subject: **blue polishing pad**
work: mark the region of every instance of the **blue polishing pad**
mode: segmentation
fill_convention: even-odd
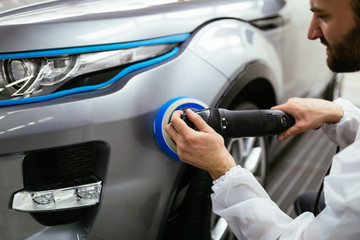
[[[166,154],[170,157],[178,161],[180,161],[176,151],[176,145],[167,133],[166,134],[165,128],[170,122],[173,111],[180,110],[186,108],[191,108],[197,110],[201,110],[209,107],[205,103],[197,99],[191,97],[181,96],[183,97],[178,97],[170,100],[163,105],[159,110],[156,116],[154,123],[154,130],[155,138],[157,142],[160,147],[164,152]]]

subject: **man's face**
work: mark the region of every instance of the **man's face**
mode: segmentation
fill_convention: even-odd
[[[313,12],[313,17],[309,29],[308,38],[312,40],[319,38],[323,44],[327,47],[326,51],[328,56],[327,63],[330,69],[336,72],[351,72],[360,70],[360,27],[355,17],[351,4],[353,0],[310,0],[311,11]]]

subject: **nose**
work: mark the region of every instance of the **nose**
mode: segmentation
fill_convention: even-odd
[[[312,19],[308,30],[308,34],[307,35],[308,39],[312,40],[316,40],[317,38],[321,38],[323,35],[322,31],[315,16],[315,14]]]

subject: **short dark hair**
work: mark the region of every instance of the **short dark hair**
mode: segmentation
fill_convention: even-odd
[[[359,24],[360,24],[360,0],[352,0],[352,6],[354,13],[356,22]]]

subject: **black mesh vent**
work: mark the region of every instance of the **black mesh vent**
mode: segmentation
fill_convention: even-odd
[[[83,209],[79,209],[60,211],[52,212],[34,213],[30,214],[40,223],[46,226],[52,226],[65,224],[75,222],[79,220],[86,212],[87,208],[81,208]]]
[[[30,153],[25,157],[23,165],[24,181],[24,185],[25,189],[36,190],[36,191],[49,189],[50,188],[54,188],[54,185],[60,185],[56,188],[66,187],[67,182],[73,181],[75,179],[94,175],[96,166],[97,152],[97,148],[96,143],[88,143],[79,145],[50,150],[46,150]]]

